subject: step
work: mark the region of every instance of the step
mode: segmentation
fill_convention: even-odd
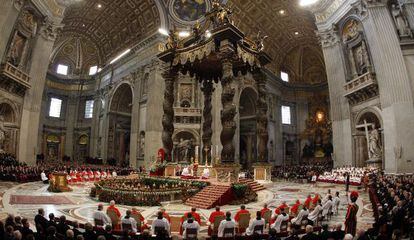
[[[222,196],[228,191],[230,187],[229,186],[217,185],[213,185],[206,187],[195,195],[187,200],[184,204],[190,205],[190,206],[199,208],[208,209],[214,207],[219,201]]]

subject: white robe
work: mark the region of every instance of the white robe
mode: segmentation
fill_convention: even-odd
[[[289,220],[289,216],[287,213],[284,217],[282,214],[279,214],[276,219],[275,221],[270,227],[276,230],[277,233],[279,233],[281,229],[280,230],[282,222],[285,221]]]
[[[170,232],[170,225],[167,219],[166,218],[160,219],[158,219],[158,218],[154,220],[151,227],[152,233],[154,236],[155,234],[155,227],[163,227],[166,231],[168,235]]]
[[[319,214],[322,209],[322,206],[321,205],[317,205],[313,210],[308,216],[308,219],[311,221],[315,222],[317,219]]]
[[[292,224],[301,225],[302,220],[306,218],[304,217],[307,217],[309,213],[309,211],[307,210],[302,209],[299,213],[297,217],[293,218],[291,221]]]
[[[325,217],[328,213],[330,208],[332,208],[333,202],[330,200],[329,200],[322,206],[323,212],[322,210],[322,215]]]
[[[222,220],[220,223],[220,224],[218,228],[218,237],[226,237],[222,235],[225,233],[224,232],[224,229],[228,228],[232,228],[235,229],[236,227],[236,222],[233,220],[229,221],[225,220]]]
[[[260,226],[260,225],[264,226],[265,225],[265,221],[263,218],[259,220],[255,219],[254,219],[246,230],[246,235],[253,235],[254,233],[254,229],[256,226]],[[263,233],[258,231],[258,232],[256,233],[261,234]]]
[[[340,198],[336,196],[333,200],[333,205],[332,210],[333,212],[337,212],[338,210],[338,209],[340,202]]]

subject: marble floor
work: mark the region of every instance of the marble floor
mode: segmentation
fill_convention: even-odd
[[[27,218],[32,222],[38,208],[44,208],[47,214],[52,212],[57,216],[64,215],[70,220],[76,220],[80,222],[92,222],[92,213],[96,209],[98,202],[88,196],[92,183],[88,183],[80,185],[72,186],[74,192],[64,193],[49,193],[46,185],[41,182],[37,182],[21,184],[6,182],[0,182],[0,219],[4,219],[9,213]],[[344,185],[340,185],[324,183],[319,183],[315,185],[280,181],[266,184],[267,189],[262,191],[258,192],[258,202],[247,204],[246,207],[252,214],[262,208],[263,203],[268,203],[271,209],[280,204],[285,199],[290,206],[298,199],[303,201],[309,193],[320,193],[323,197],[329,188],[333,193],[339,190],[341,197],[341,202],[338,215],[334,215],[330,221],[330,225],[340,222],[343,224],[347,206],[347,198]],[[374,222],[371,205],[369,201],[368,194],[360,190],[360,197],[357,203],[360,208],[358,215],[358,228],[367,229]],[[179,202],[169,202],[163,204],[169,214],[176,220],[191,208]],[[137,207],[148,221],[154,220],[159,207]],[[207,229],[206,222],[212,210],[206,210],[200,209],[199,211],[203,221],[201,233],[206,233]],[[226,205],[222,207],[222,211],[231,211],[233,214],[238,211],[239,206]],[[123,214],[130,207],[121,205],[119,207]],[[178,229],[178,226],[172,226],[173,231]]]

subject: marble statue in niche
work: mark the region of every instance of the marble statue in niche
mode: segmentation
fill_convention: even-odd
[[[2,116],[0,116],[0,153],[4,152],[4,147],[6,139],[6,130],[4,126],[4,117]]]
[[[188,162],[192,156],[192,152],[193,144],[191,139],[189,140],[180,139],[180,143],[177,146],[177,153],[178,161],[181,162]]]
[[[391,7],[391,13],[393,17],[398,34],[401,37],[408,37],[413,38],[413,33],[410,28],[408,20],[404,11],[403,6],[402,4],[392,4]]]
[[[8,62],[14,66],[18,68],[20,64],[23,56],[23,54],[27,39],[23,36],[17,32],[16,33],[13,38],[12,42],[10,46],[10,51],[8,57]]]
[[[141,158],[144,158],[145,154],[144,149],[145,151],[145,132],[143,131],[142,130],[140,134],[139,145],[139,155],[137,155]]]
[[[380,159],[382,156],[382,150],[380,138],[380,134],[377,128],[373,124],[371,132],[369,134],[369,141],[368,145],[369,149],[368,149],[370,154],[369,154],[371,159]]]
[[[359,46],[354,49],[355,61],[358,75],[361,75],[369,71],[368,70],[368,69],[371,64],[370,63],[368,52],[367,50],[365,41],[362,41],[360,46]]]
[[[25,64],[25,60],[28,53],[28,46],[29,40],[35,36],[37,32],[37,23],[33,14],[27,10],[23,11],[16,25],[16,29],[9,47],[9,51],[7,57],[7,61],[11,64],[16,67],[20,67]]]

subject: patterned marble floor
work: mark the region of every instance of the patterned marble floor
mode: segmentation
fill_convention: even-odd
[[[93,221],[91,217],[93,212],[96,208],[98,202],[89,197],[89,192],[92,184],[85,184],[78,186],[72,186],[74,192],[66,193],[48,193],[47,186],[40,182],[20,184],[5,182],[0,182],[0,219],[4,219],[8,213],[25,217],[32,221],[36,213],[38,208],[44,208],[47,214],[53,212],[56,216],[65,215],[68,219],[83,222]],[[278,181],[266,185],[267,189],[258,193],[258,201],[246,205],[247,209],[253,213],[262,208],[263,203],[267,202],[271,209],[278,205],[285,199],[290,206],[298,199],[304,200],[308,194],[317,192],[324,196],[329,188],[333,193],[339,191],[341,195],[341,202],[338,216],[333,216],[329,224],[332,225],[339,222],[343,223],[347,205],[347,198],[343,185],[320,183],[315,185]],[[374,221],[370,204],[368,194],[361,190],[359,199],[357,203],[360,207],[358,215],[358,228],[367,229]],[[190,209],[185,205],[180,202],[170,202],[163,205],[171,216],[177,219]],[[150,221],[155,219],[159,207],[140,207],[138,208],[146,219]],[[205,224],[211,210],[199,210],[203,223],[201,233],[207,233],[207,228]],[[226,205],[222,207],[222,211],[230,211],[234,214],[238,211],[239,206]],[[119,210],[123,213],[130,207],[121,205]],[[63,199],[67,204],[49,204],[59,202],[59,199]],[[171,229],[179,229],[176,226]]]

